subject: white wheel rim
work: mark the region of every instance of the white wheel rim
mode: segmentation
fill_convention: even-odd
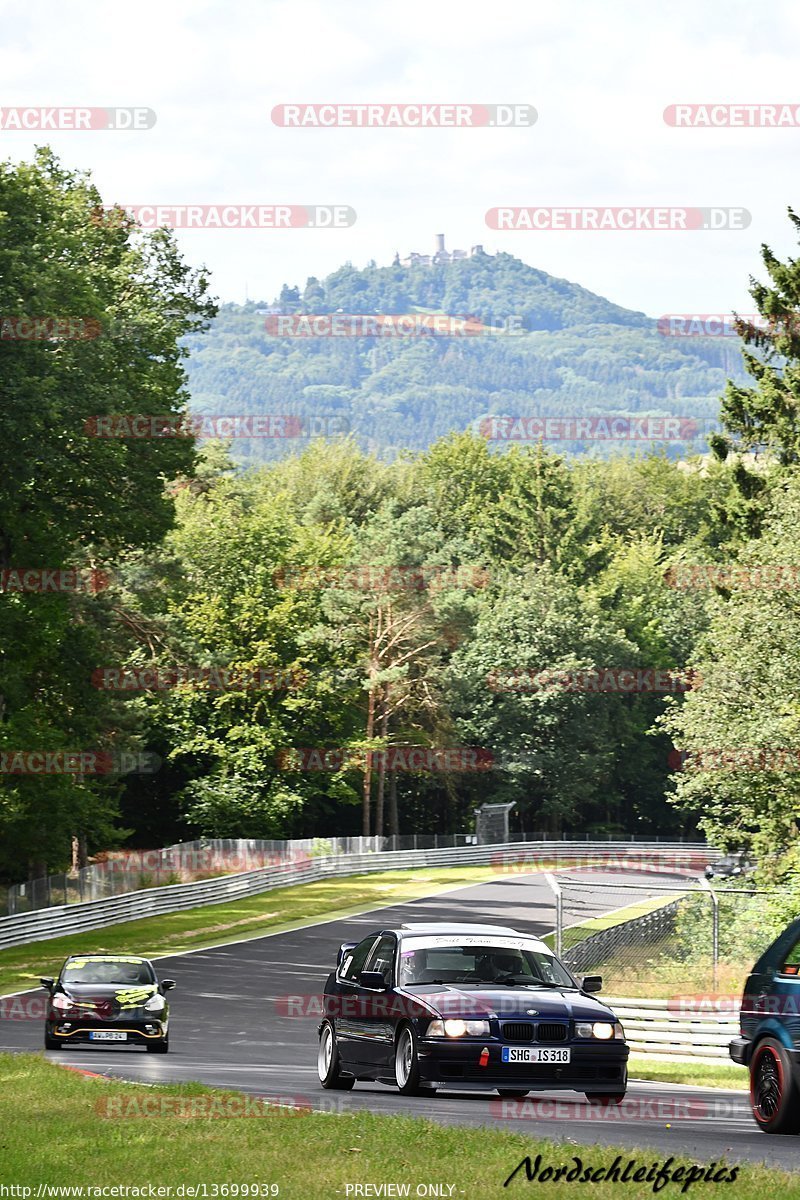
[[[410,1033],[406,1030],[401,1034],[396,1053],[396,1073],[398,1085],[403,1086],[407,1083],[410,1076],[412,1063],[413,1049],[413,1045]]]
[[[321,1037],[318,1054],[318,1073],[320,1080],[324,1082],[327,1078],[329,1073],[333,1054],[333,1042],[330,1027],[326,1026]]]

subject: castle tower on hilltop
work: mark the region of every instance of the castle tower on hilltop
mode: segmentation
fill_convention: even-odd
[[[445,244],[445,234],[439,232],[435,237],[436,249],[432,255],[423,254],[413,251],[400,261],[403,267],[441,265],[475,256],[485,254],[484,247],[480,244],[473,245],[469,252],[459,249],[447,250]]]

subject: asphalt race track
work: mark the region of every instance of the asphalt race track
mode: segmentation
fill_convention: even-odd
[[[571,1142],[653,1149],[660,1156],[683,1153],[706,1165],[718,1159],[761,1161],[787,1168],[800,1167],[800,1137],[765,1136],[755,1127],[743,1092],[642,1082],[630,1084],[623,1111],[590,1109],[582,1093],[531,1093],[526,1101],[506,1102],[505,1111],[497,1095],[442,1091],[431,1099],[401,1097],[391,1088],[376,1084],[357,1084],[353,1092],[323,1092],[316,1076],[317,1014],[289,1017],[286,996],[315,997],[320,993],[341,941],[359,939],[371,930],[410,921],[450,919],[505,924],[540,935],[552,929],[554,901],[540,875],[516,875],[328,923],[159,960],[159,976],[175,978],[178,986],[171,997],[171,1049],[168,1056],[151,1055],[138,1048],[77,1047],[48,1055],[54,1060],[113,1077],[149,1083],[195,1081],[331,1111],[367,1109],[385,1113],[407,1112],[448,1124],[491,1125]],[[42,1020],[0,1019],[0,1051],[41,1050]],[[624,874],[624,882],[646,882],[656,896],[661,883],[681,883],[681,877]],[[596,914],[634,899],[617,892],[611,906],[605,896],[585,906]],[[620,883],[621,876],[582,873],[578,878]],[[566,1162],[571,1148],[562,1146],[559,1153]]]

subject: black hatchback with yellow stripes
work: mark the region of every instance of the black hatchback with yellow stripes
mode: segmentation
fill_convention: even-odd
[[[359,943],[344,943],[323,991],[323,1019],[319,1025],[318,1075],[323,1088],[351,1089],[357,1080],[393,1084],[404,1094],[429,1094],[437,1090],[496,1090],[503,1097],[524,1097],[529,1090],[576,1090],[603,1104],[619,1104],[626,1094],[628,1049],[622,1026],[610,1009],[590,995],[602,986],[600,976],[586,976],[579,982],[543,941],[510,928],[486,925],[431,924],[373,931]]]
[[[54,1049],[79,1043],[104,1045],[133,1044],[144,1045],[149,1052],[167,1053],[169,1048],[169,1006],[165,994],[176,985],[168,978],[159,982],[151,962],[141,956],[118,954],[87,953],[73,955],[67,958],[57,979],[43,978],[39,981],[48,993],[44,1038],[45,1049]]]

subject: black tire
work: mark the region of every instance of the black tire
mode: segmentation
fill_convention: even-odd
[[[506,1099],[521,1099],[525,1097],[529,1094],[529,1089],[498,1088],[497,1092],[500,1097]]]
[[[399,1092],[404,1095],[424,1095],[431,1096],[435,1094],[436,1088],[421,1082],[416,1033],[412,1026],[407,1024],[399,1028],[395,1044],[395,1081]]]
[[[45,1028],[44,1039],[44,1046],[46,1050],[54,1050],[60,1048],[63,1043],[58,1039],[51,1036]]]
[[[151,1053],[157,1053],[166,1054],[169,1050],[169,1035],[155,1041],[148,1041],[146,1044],[146,1050]]]
[[[786,1050],[778,1040],[768,1037],[757,1043],[752,1055],[750,1065],[750,1093],[751,1107],[755,1121],[762,1131],[773,1134],[790,1134],[800,1132],[800,1094],[792,1070],[792,1065]]]
[[[324,1089],[351,1090],[355,1082],[355,1077],[342,1075],[340,1067],[340,1061],[333,1024],[326,1020],[321,1027],[318,1055],[318,1073],[321,1085]]]

